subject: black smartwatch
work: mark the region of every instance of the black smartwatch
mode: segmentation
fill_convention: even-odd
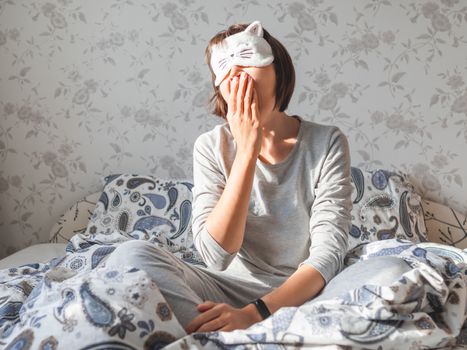
[[[271,315],[270,311],[269,310],[264,302],[261,298],[259,298],[252,302],[249,302],[253,304],[254,304],[258,310],[261,315],[263,319],[265,319]]]

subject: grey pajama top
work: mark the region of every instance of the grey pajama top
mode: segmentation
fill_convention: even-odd
[[[216,126],[211,130],[199,135],[194,144],[193,153],[193,178],[192,227],[194,244],[210,270],[219,270],[224,274],[241,277],[273,287],[278,287],[303,264],[311,265],[320,272],[326,283],[343,268],[343,260],[347,251],[348,237],[351,225],[352,194],[349,145],[346,137],[337,126],[320,124],[296,116],[300,121],[299,133],[293,149],[284,160],[276,164],[268,164],[257,159],[242,247],[237,253],[229,254],[211,235],[205,227],[205,222],[220,198],[229,176],[236,152],[236,145],[227,122]]]

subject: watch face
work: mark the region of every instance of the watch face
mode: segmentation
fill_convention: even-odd
[[[272,314],[269,312],[269,310],[266,305],[262,299],[258,299],[254,301],[254,303],[264,320]]]

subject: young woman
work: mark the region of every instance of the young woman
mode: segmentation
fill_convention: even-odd
[[[200,135],[195,142],[193,154],[193,206],[192,227],[194,243],[206,264],[206,268],[185,263],[169,252],[144,241],[130,241],[120,245],[109,259],[117,255],[127,263],[138,266],[151,274],[180,322],[188,333],[245,329],[285,306],[298,306],[317,295],[329,280],[342,269],[347,246],[347,236],[351,226],[352,194],[349,146],[345,136],[338,127],[311,122],[285,113],[294,89],[295,75],[293,64],[287,50],[256,21],[250,24],[236,24],[217,34],[211,39],[206,50],[206,59],[212,74],[214,90],[214,113],[227,121]]]

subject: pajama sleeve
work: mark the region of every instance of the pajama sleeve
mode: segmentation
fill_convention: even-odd
[[[224,174],[220,170],[215,155],[217,147],[211,144],[209,139],[200,135],[194,143],[193,154],[193,178],[194,186],[192,190],[193,197],[192,202],[192,221],[193,243],[208,267],[217,270],[225,270],[237,254],[236,252],[231,254],[224,249],[212,236],[208,231],[205,224],[209,215],[215,207],[221,196],[225,187],[226,181]]]
[[[311,241],[308,258],[301,262],[298,267],[307,264],[318,270],[323,277],[326,283],[343,268],[344,258],[348,248],[348,234],[351,228],[352,192],[350,168],[351,164],[349,147],[347,139],[338,127],[333,127],[331,133],[327,150],[320,173],[318,183],[314,186],[315,197],[311,208],[309,226],[310,237]]]

